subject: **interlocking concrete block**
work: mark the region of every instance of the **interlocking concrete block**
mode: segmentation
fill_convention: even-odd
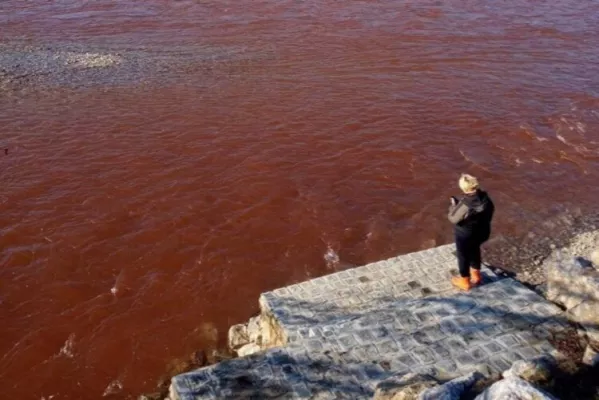
[[[560,354],[547,341],[549,333],[564,329],[560,311],[512,279],[497,279],[467,293],[457,292],[449,282],[449,269],[455,269],[455,259],[451,252],[454,246],[446,246],[425,252],[397,257],[391,260],[345,271],[263,294],[259,301],[264,319],[277,338],[276,343],[287,347],[276,348],[199,370],[173,379],[172,390],[181,398],[201,399],[245,396],[259,398],[274,395],[284,398],[370,398],[378,382],[390,374],[417,371],[448,380],[468,372],[483,369],[501,372],[514,362],[543,354]]]
[[[501,355],[495,355],[491,357],[490,358],[488,362],[489,364],[496,373],[501,373],[506,370],[510,368],[511,364],[512,363],[508,361]]]
[[[409,334],[400,334],[402,335],[394,336],[394,338],[396,342],[399,346],[402,351],[408,351],[415,347],[419,345],[419,344],[413,336]]]
[[[421,346],[413,349],[410,353],[419,361],[420,365],[424,365],[431,364],[439,360],[437,359],[436,355],[432,350],[425,346]]]
[[[458,335],[453,335],[455,336],[449,337],[442,342],[445,347],[454,355],[462,354],[467,350],[467,345],[463,339]]]
[[[482,345],[485,350],[488,354],[493,355],[497,354],[503,351],[503,347],[493,341],[492,341]]]

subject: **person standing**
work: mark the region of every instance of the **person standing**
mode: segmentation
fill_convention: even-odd
[[[468,291],[473,287],[482,283],[481,268],[481,253],[480,246],[489,239],[491,232],[491,225],[495,208],[494,204],[488,194],[480,188],[477,178],[467,174],[462,174],[458,183],[464,195],[459,199],[452,197],[447,219],[454,225],[454,233],[459,271],[460,276],[453,277],[451,283],[461,290]]]

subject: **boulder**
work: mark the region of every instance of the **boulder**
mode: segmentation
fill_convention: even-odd
[[[533,384],[541,384],[549,382],[551,379],[556,366],[554,362],[547,357],[540,357],[528,361],[520,360],[513,363],[510,369],[506,370],[503,374],[503,378],[519,378]]]
[[[420,395],[419,400],[458,400],[462,397],[463,393],[467,391],[478,381],[484,377],[480,372],[476,371],[467,375],[452,380],[441,385],[426,390]]]
[[[569,319],[573,320],[583,326],[587,332],[588,337],[593,340],[599,341],[599,271],[588,261],[579,257],[577,257],[568,262],[554,261],[548,265],[548,287],[547,298],[552,301],[559,303],[565,306],[568,311],[567,315]]]
[[[590,260],[594,265],[595,269],[599,269],[599,249],[596,249],[591,253]]]
[[[556,398],[545,392],[537,388],[527,381],[514,377],[509,377],[498,382],[492,385],[486,390],[475,398],[475,400],[557,400]]]
[[[570,319],[580,324],[584,328],[589,339],[599,342],[599,301],[587,300],[568,310],[567,314]]]
[[[250,343],[241,347],[236,351],[239,357],[242,357],[250,355],[258,352],[262,350],[260,346],[254,343]]]
[[[599,302],[599,271],[593,267],[589,262],[581,258],[577,257],[569,261],[555,260],[548,265],[547,271],[548,289],[547,296],[549,300],[559,303],[565,306],[568,310],[584,302],[588,301]]]
[[[587,365],[592,367],[599,366],[599,351],[594,348],[590,345],[587,345],[583,357],[582,362]]]
[[[260,315],[260,343],[261,347],[265,348],[281,346],[288,344],[288,339],[284,331],[275,317],[269,312],[262,311]]]
[[[423,392],[438,385],[438,382],[432,377],[428,375],[421,375],[414,373],[409,373],[407,374],[396,374],[383,380],[377,384],[373,400],[418,400]]]
[[[247,333],[249,338],[249,342],[261,345],[262,341],[262,337],[261,320],[260,316],[251,317],[247,325]]]
[[[245,345],[247,345],[250,341],[246,324],[238,324],[233,326],[229,329],[228,336],[228,346],[230,350],[234,351]]]

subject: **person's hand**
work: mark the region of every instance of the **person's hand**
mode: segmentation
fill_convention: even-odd
[[[457,200],[456,198],[452,196],[450,199],[451,205],[454,206],[456,205],[458,201]]]

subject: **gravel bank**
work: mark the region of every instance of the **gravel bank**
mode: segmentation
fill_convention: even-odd
[[[496,236],[485,246],[484,259],[491,265],[504,271],[508,274],[527,284],[534,286],[545,284],[546,274],[544,262],[551,257],[570,257],[577,256],[589,258],[593,249],[599,249],[599,213],[591,214],[583,214],[577,210],[562,212],[550,218],[544,219],[535,226],[528,233],[518,237]]]
[[[122,46],[115,46],[104,48],[91,48],[75,44],[67,44],[46,46],[17,43],[0,43],[0,95],[56,87],[85,87],[119,85],[136,85],[150,83],[158,84],[184,80],[200,86],[210,84],[216,78],[238,78],[251,74],[264,73],[265,65],[276,59],[274,49],[257,51],[244,47],[222,47],[200,46],[160,49],[145,47],[134,48]]]

